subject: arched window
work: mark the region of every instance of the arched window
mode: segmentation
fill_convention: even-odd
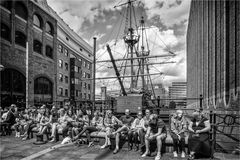
[[[11,40],[11,31],[9,27],[3,23],[1,23],[1,38],[2,38],[10,42]]]
[[[36,40],[34,40],[33,49],[34,51],[40,54],[42,54],[42,43],[40,41]]]
[[[40,16],[36,14],[34,14],[33,19],[33,24],[38,27],[41,28],[42,28],[42,20]]]
[[[11,11],[12,3],[12,1],[7,0],[5,1],[1,1],[0,4],[2,6],[10,11]]]
[[[53,27],[51,23],[49,22],[47,22],[46,25],[46,32],[52,35],[53,35]]]
[[[21,46],[26,47],[26,38],[25,34],[19,31],[16,31],[15,34],[15,43]]]
[[[35,101],[39,101],[44,102],[52,101],[53,89],[53,85],[51,81],[47,78],[45,77],[39,77],[34,80],[34,97]]]
[[[1,89],[0,96],[2,97],[2,101],[1,102],[2,106],[8,106],[13,103],[15,103],[15,104],[19,101],[25,101],[26,87],[25,88],[26,83],[26,79],[24,75],[20,72],[17,70],[9,68],[5,68],[4,70],[0,72],[1,76]]]
[[[46,56],[50,58],[53,58],[53,51],[52,47],[47,45],[46,48]]]
[[[27,8],[26,7],[22,2],[16,1],[15,6],[15,14],[24,19],[27,20],[28,14]]]

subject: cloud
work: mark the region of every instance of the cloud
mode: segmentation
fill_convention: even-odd
[[[173,24],[178,24],[182,22],[183,21],[188,19],[190,4],[191,1],[189,0],[144,0],[143,3],[145,8],[149,19],[156,17],[154,16],[159,16],[163,24],[169,27],[175,25]]]
[[[108,29],[110,29],[114,26],[110,25],[107,25],[106,28]]]

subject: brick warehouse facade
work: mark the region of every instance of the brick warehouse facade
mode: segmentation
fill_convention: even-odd
[[[72,91],[70,87],[71,82],[70,77],[70,58],[75,58],[82,61],[90,67],[81,67],[81,73],[86,71],[91,79],[92,75],[92,47],[74,32],[47,4],[46,0],[27,0],[23,1],[5,1],[1,2],[1,34],[1,62],[5,69],[1,73],[1,105],[9,105],[9,103],[17,103],[20,101],[25,101],[26,91],[26,48],[23,44],[15,43],[15,37],[17,37],[15,30],[19,30],[23,32],[29,45],[29,79],[28,88],[29,97],[28,99],[29,103],[45,102],[59,102],[55,104],[63,106],[64,101],[70,101],[70,93],[75,93],[75,90]],[[79,91],[89,93],[89,100],[92,96],[92,82],[88,82],[90,90],[83,88]],[[16,8],[14,3],[19,3],[26,11],[28,17],[24,21],[24,14],[19,11],[19,4]],[[12,36],[9,40],[5,40],[9,38],[7,38],[2,30],[10,31]],[[16,85],[16,78],[20,77],[21,81],[20,85]],[[15,15],[15,8],[17,11],[22,16]],[[82,75],[80,75],[79,80],[83,81]],[[20,89],[14,89],[14,86],[19,86]],[[83,100],[80,96],[77,100]],[[5,86],[11,85],[10,89]],[[18,76],[14,76],[16,72]]]
[[[28,76],[29,80],[28,86],[29,102],[33,104],[34,96],[46,95],[45,96],[46,101],[51,101],[56,99],[56,93],[54,91],[56,87],[56,82],[54,78],[56,74],[56,61],[57,57],[56,53],[57,33],[57,22],[54,18],[30,1],[2,1],[1,4],[1,63],[5,69],[1,73],[1,106],[7,105],[11,102],[17,103],[25,100],[26,92],[25,86],[26,72],[26,48],[25,42],[28,42],[29,58],[29,72]],[[42,78],[50,84],[46,90],[38,91],[34,91],[34,87],[39,88],[35,83],[40,78]],[[51,33],[47,33],[46,26],[49,22]],[[10,36],[10,38],[4,36],[6,30]],[[51,49],[50,54],[47,54],[47,46]],[[24,81],[20,81],[17,77],[22,77]],[[16,74],[20,73],[19,76],[15,76]],[[10,72],[14,72],[9,75]],[[21,82],[21,85],[17,85]],[[34,17],[35,19],[35,25],[34,22]]]
[[[220,1],[210,1],[192,0],[191,4],[187,34],[187,97],[199,97],[200,93],[204,96],[203,104],[204,108],[221,110],[230,109],[239,110],[240,100],[240,1],[233,1],[235,0],[228,1],[224,0]],[[188,107],[199,107],[199,102],[188,103]]]

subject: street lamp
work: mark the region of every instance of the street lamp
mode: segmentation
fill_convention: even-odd
[[[0,66],[0,71],[4,70],[4,67],[1,63]]]

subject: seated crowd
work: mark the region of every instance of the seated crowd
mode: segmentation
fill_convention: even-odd
[[[144,117],[142,112],[139,111],[136,118],[132,117],[128,109],[125,110],[125,114],[119,118],[113,115],[112,110],[107,110],[105,114],[101,114],[97,111],[94,111],[93,118],[90,110],[79,110],[75,111],[70,108],[63,108],[57,109],[54,105],[50,110],[44,105],[38,109],[35,107],[29,107],[19,113],[17,106],[13,104],[10,107],[8,111],[1,111],[1,134],[5,135],[9,133],[11,129],[15,130],[16,137],[20,137],[24,140],[30,139],[30,134],[33,130],[37,130],[38,134],[50,133],[50,142],[56,142],[58,139],[58,133],[61,133],[63,137],[70,137],[74,143],[78,143],[86,139],[89,147],[93,145],[93,141],[91,138],[91,132],[104,132],[105,144],[100,148],[105,148],[111,145],[111,139],[115,139],[115,148],[113,152],[115,155],[118,151],[119,153],[121,137],[127,137],[129,150],[133,149],[142,153],[141,157],[145,157],[150,154],[151,146],[153,142],[156,144],[157,154],[154,160],[159,160],[161,157],[161,152],[162,146],[169,132],[172,138],[173,144],[173,156],[178,158],[178,151],[183,159],[185,156],[185,144],[187,138],[189,153],[189,159],[193,159],[196,157],[210,157],[211,152],[209,138],[210,123],[208,119],[204,117],[202,113],[198,110],[194,111],[192,120],[188,122],[183,114],[183,110],[177,110],[171,119],[170,130],[168,131],[166,126],[162,119],[156,114],[151,114],[150,110],[146,109]]]

